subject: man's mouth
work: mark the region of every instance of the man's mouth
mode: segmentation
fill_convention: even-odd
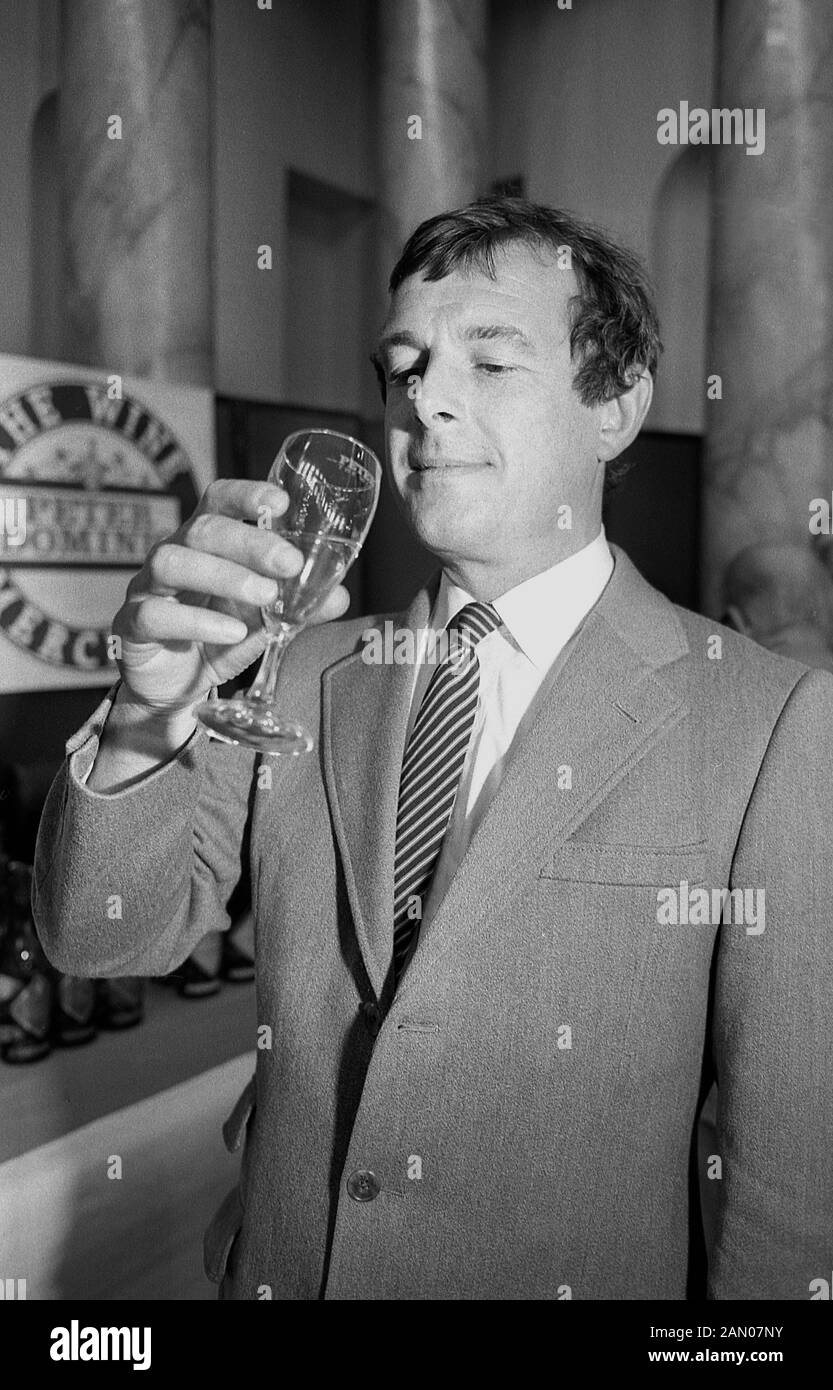
[[[488,466],[486,461],[462,458],[446,455],[409,455],[409,465],[412,470],[418,472],[425,472],[458,469],[476,469]]]

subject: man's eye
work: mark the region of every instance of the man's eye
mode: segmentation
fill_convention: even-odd
[[[483,361],[479,361],[474,364],[476,368],[489,374],[494,374],[507,373],[514,369],[510,364]]]
[[[419,377],[420,373],[413,367],[389,371],[387,380],[389,385],[393,386],[409,384],[412,379]]]

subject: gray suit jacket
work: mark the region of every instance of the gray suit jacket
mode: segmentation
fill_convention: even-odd
[[[390,985],[392,874],[396,802],[412,672],[407,666],[366,664],[360,653],[368,618],[307,630],[289,650],[280,702],[319,732],[314,756],[266,761],[272,783],[254,755],[196,736],[179,757],[135,788],[107,798],[82,789],[75,775],[91,763],[107,704],[75,738],[45,807],[36,860],[35,913],[46,952],[60,969],[91,975],[161,974],[179,965],[206,931],[228,926],[226,905],[248,854],[257,929],[257,1073],[225,1128],[230,1148],[245,1146],[240,1178],[206,1235],[206,1267],[226,1298],[685,1298],[690,1243],[692,1142],[705,1072],[714,1064],[718,1086],[717,1142],[708,1164],[718,1215],[708,1277],[711,1298],[810,1298],[809,1283],[833,1269],[833,1043],[829,739],[833,730],[833,678],[771,655],[741,636],[667,602],[616,548],[614,573],[513,749],[501,784],[393,1000]],[[664,888],[687,900],[697,887],[750,889],[748,916],[729,923],[657,920]],[[431,594],[420,592],[402,623],[427,623]]]

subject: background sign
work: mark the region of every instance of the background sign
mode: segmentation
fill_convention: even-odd
[[[0,692],[108,684],[116,674],[106,642],[130,574],[139,568],[150,546],[177,527],[193,509],[200,494],[215,475],[214,400],[211,390],[110,375],[87,368],[0,355]]]

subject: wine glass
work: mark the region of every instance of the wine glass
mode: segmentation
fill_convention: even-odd
[[[370,526],[378,500],[382,471],[379,460],[369,448],[351,437],[323,428],[295,432],[285,439],[269,473],[269,481],[282,487],[290,499],[285,513],[273,518],[265,507],[257,523],[288,539],[305,557],[300,574],[278,581],[278,596],[271,606],[260,610],[269,639],[257,675],[248,691],[232,698],[205,702],[196,709],[197,718],[212,734],[230,744],[243,745],[273,755],[298,755],[313,750],[313,734],[298,721],[281,716],[275,703],[275,692],[282,655],[291,641],[356,559]]]

